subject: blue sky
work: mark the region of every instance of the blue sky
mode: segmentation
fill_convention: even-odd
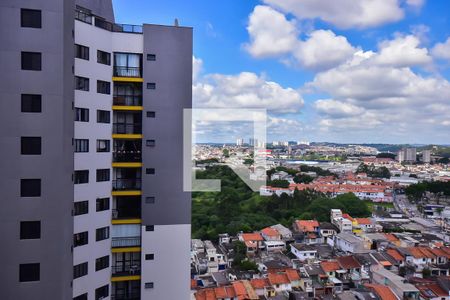
[[[193,1],[113,0],[117,23],[147,23],[173,24],[174,18],[178,18],[181,25],[194,27],[194,54],[195,58],[194,103],[197,107],[267,108],[269,113],[268,140],[295,140],[356,142],[422,143],[449,143],[450,129],[450,41],[449,0],[379,0],[374,8],[369,0],[263,0]],[[252,131],[230,124],[226,126],[208,123],[209,132],[222,133],[199,135],[199,141],[231,141]]]

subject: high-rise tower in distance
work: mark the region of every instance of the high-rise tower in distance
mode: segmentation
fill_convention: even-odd
[[[183,136],[183,109],[192,107],[192,28],[177,26],[115,24],[111,0],[2,0],[0,4],[0,60],[3,70],[0,74],[0,118],[2,125],[0,130],[2,206],[0,210],[0,230],[3,240],[0,253],[4,259],[0,280],[3,300],[30,299],[102,299],[129,300],[133,299],[180,300],[189,298],[190,276],[190,193],[183,192]]]

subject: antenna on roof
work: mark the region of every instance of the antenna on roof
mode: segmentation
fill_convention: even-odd
[[[179,23],[178,18],[175,18],[174,22],[174,26],[178,27],[179,25]]]

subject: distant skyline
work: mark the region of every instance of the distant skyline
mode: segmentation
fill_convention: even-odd
[[[450,0],[359,0],[280,0],[216,1],[196,0],[192,1],[172,0],[165,1],[139,0],[132,1],[114,0],[117,23],[135,23],[144,22],[172,24],[177,17],[181,26],[194,26],[194,68],[193,99],[195,107],[222,108],[267,108],[269,115],[267,140],[294,140],[325,141],[345,143],[448,144],[450,140],[450,24],[448,16]],[[210,123],[196,127],[198,142],[232,142],[246,133],[251,133],[252,127]]]

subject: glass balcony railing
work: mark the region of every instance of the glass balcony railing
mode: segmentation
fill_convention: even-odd
[[[136,293],[120,294],[115,294],[111,295],[111,300],[140,300],[140,292],[134,292]]]
[[[119,151],[117,152],[113,152],[113,162],[141,162],[142,160],[142,155],[140,151],[139,152],[135,151]]]
[[[112,181],[113,190],[140,190],[141,188],[141,179],[117,179]]]
[[[136,247],[141,245],[141,238],[140,236],[137,236],[133,237],[115,237],[111,238],[111,247]]]
[[[142,104],[142,96],[118,96],[114,95],[113,98],[113,105],[124,106],[141,106]]]
[[[137,219],[141,218],[140,205],[139,208],[119,209],[113,209],[112,212],[112,219],[114,220],[133,219]]]
[[[142,124],[138,123],[114,123],[113,126],[113,133],[116,134],[141,134],[142,132]]]
[[[136,275],[140,275],[141,271],[140,260],[139,262],[132,263],[134,262],[118,265],[113,265],[111,268],[113,277],[114,276],[125,276]]]
[[[119,66],[114,66],[114,76],[117,77],[135,77],[139,78],[142,77],[141,72],[141,68],[139,67]]]

